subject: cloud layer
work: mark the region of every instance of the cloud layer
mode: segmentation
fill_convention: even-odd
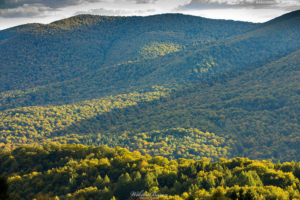
[[[33,17],[37,17],[35,16],[42,17],[46,17],[50,15],[51,15],[51,13],[55,11],[55,9],[47,7],[41,4],[23,4],[25,5],[16,8],[4,9],[0,9],[0,16],[2,16],[4,18],[16,18],[29,17],[27,18]]]
[[[58,12],[63,12],[63,9],[69,7],[74,6],[87,5],[95,3],[101,3],[124,4],[134,4],[138,5],[149,4],[153,4],[160,0],[0,0],[0,17],[6,18],[37,17],[45,17],[50,16]],[[130,11],[122,10],[111,9],[101,8],[95,9],[89,9],[85,11],[77,11],[73,13],[74,15],[79,14],[89,14],[87,13],[93,14],[114,15],[129,14]],[[143,13],[148,11],[139,10],[135,10],[134,13]]]
[[[274,9],[274,8],[286,10],[293,10],[300,9],[300,0],[192,0],[191,2],[183,6],[178,7],[178,10],[197,9],[199,10],[204,9],[214,9],[225,8],[223,9],[230,8],[241,8],[262,9]]]
[[[134,15],[141,15],[141,16],[165,13],[179,13],[195,15],[209,18],[222,19],[229,19],[245,21],[260,22],[266,21],[290,11],[300,9],[300,0],[0,0],[0,30],[6,28],[30,22],[46,23],[80,14],[111,15],[121,15],[125,16]]]
[[[93,2],[100,1],[102,0],[0,0],[0,8],[3,9],[9,9],[18,8],[23,6],[27,4],[30,5],[34,4],[38,4],[42,5],[46,7],[53,8],[59,8],[67,6],[77,5],[79,4]]]
[[[25,5],[26,4],[38,4],[46,6],[44,7],[55,8],[60,8],[68,6],[84,4],[88,3],[103,2],[133,2],[137,4],[148,4],[157,2],[159,0],[0,0],[0,9],[9,9],[21,7]]]
[[[141,10],[130,11],[128,10],[116,10],[100,8],[101,9],[91,9],[87,11],[78,11],[74,14],[76,15],[85,14],[99,15],[114,16],[119,16],[136,15],[140,15],[151,14],[157,11],[155,9]]]
[[[103,5],[108,4],[121,4],[125,7],[122,9],[107,7],[97,7],[92,9],[78,10],[74,10],[73,15],[80,14],[89,14],[116,15],[142,14],[147,13],[153,13],[148,10],[152,11],[156,8],[141,9],[136,7],[133,9],[129,9],[134,5],[143,5],[147,4],[152,5],[161,2],[178,3],[177,8],[173,8],[173,12],[178,12],[190,10],[219,9],[239,8],[260,9],[267,9],[269,8],[274,9],[293,10],[300,9],[300,0],[185,0],[185,4],[179,4],[184,0],[0,0],[0,17],[5,18],[18,18],[25,17],[29,18],[36,17],[46,17],[64,12],[65,8],[84,5],[89,5],[102,3]]]

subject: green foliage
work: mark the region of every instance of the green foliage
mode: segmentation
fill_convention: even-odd
[[[0,32],[0,145],[2,149],[0,153],[0,173],[9,177],[10,191],[13,199],[96,199],[119,200],[131,198],[131,191],[159,192],[170,195],[166,199],[299,199],[300,163],[285,161],[299,160],[300,101],[299,76],[300,54],[299,11],[270,22],[261,24],[213,20],[175,14],[145,17],[112,17],[81,15],[47,25],[34,24],[11,29]],[[280,159],[286,163],[272,164]]]
[[[218,187],[213,193],[210,199],[211,200],[229,200],[230,198],[225,197],[225,194],[223,194],[227,192],[223,189],[224,188]]]
[[[158,53],[151,50],[149,54],[161,55],[161,49],[165,53],[175,51],[172,49],[179,49],[176,45],[191,45],[199,43],[204,43],[227,37],[234,34],[240,33],[255,26],[255,24],[242,22],[211,20],[199,17],[187,16],[180,14],[167,14],[147,17],[113,17],[103,16],[81,15],[62,20],[45,25],[36,25],[32,28],[33,24],[23,27],[17,27],[14,29],[24,29],[27,31],[18,31],[14,37],[4,35],[13,32],[13,30],[5,30],[0,32],[0,39],[7,39],[0,43],[0,58],[2,65],[0,72],[1,76],[0,89],[1,92],[9,90],[24,89],[78,78],[86,74],[92,74],[97,70],[112,66],[129,61],[137,61],[145,56],[139,53],[145,48],[154,44],[167,44],[167,50],[164,48],[159,48]]]
[[[217,162],[210,162],[206,159],[198,160],[193,160],[181,158],[177,160],[168,160],[162,164],[161,157],[152,157],[118,147],[112,148],[105,146],[96,147],[79,145],[49,145],[41,148],[37,147],[20,147],[10,152],[1,151],[0,156],[1,162],[0,173],[5,173],[8,178],[9,192],[13,199],[102,199],[109,200],[114,199],[119,200],[132,199],[136,193],[147,195],[160,195],[160,198],[169,199],[199,199],[203,198],[212,199],[272,199],[299,199],[300,181],[293,174],[297,171],[287,172],[274,169],[271,164],[264,161],[251,160],[243,158],[236,158],[232,160],[221,159]],[[9,171],[8,159],[18,164],[14,171]],[[190,173],[191,165],[196,169],[196,176]],[[265,172],[252,166],[265,166]],[[32,161],[28,166],[24,165],[30,157]]]
[[[3,40],[0,45],[1,74],[0,115],[0,147],[8,151],[22,145],[72,144],[121,146],[130,150],[138,150],[144,155],[163,156],[170,159],[181,158],[201,159],[206,157],[216,161],[220,158],[232,158],[238,156],[248,157],[252,159],[266,159],[287,161],[299,159],[299,110],[297,106],[300,102],[298,81],[299,51],[299,15],[293,13],[271,23],[259,24],[213,20],[174,14],[146,17],[112,17],[81,15],[46,25],[33,25],[21,28],[17,35]],[[290,170],[288,165],[281,169],[286,172]],[[210,134],[205,136],[198,131]]]
[[[38,28],[42,26],[41,24],[37,24],[33,23],[35,24],[30,24],[22,25],[15,27],[0,31],[0,43],[4,41],[2,40],[6,40],[15,36],[19,34],[23,33],[27,31],[31,31],[33,29]]]
[[[237,70],[229,74],[225,74],[192,86],[173,92],[169,96],[149,102],[141,102],[137,106],[119,111],[113,111],[97,122],[104,123],[109,119],[118,116],[122,117],[125,116],[124,120],[117,120],[115,124],[107,131],[111,134],[126,131],[137,133],[147,132],[153,130],[171,129],[175,127],[181,127],[187,129],[192,127],[205,132],[215,133],[216,137],[217,136],[222,138],[235,146],[225,145],[232,150],[227,149],[230,156],[246,156],[253,159],[271,159],[276,162],[279,159],[284,161],[293,160],[299,160],[298,148],[299,146],[297,142],[299,138],[298,131],[300,128],[298,114],[299,110],[297,106],[300,102],[300,98],[296,90],[298,86],[299,71],[296,69],[300,62],[299,57],[300,52],[299,50],[291,54],[263,67],[255,67],[244,70]],[[214,146],[218,145],[218,141],[211,140]],[[177,155],[182,154],[179,150]]]
[[[74,104],[52,107],[54,106],[40,107],[42,106],[29,107],[25,107],[14,109],[10,109],[0,113],[0,130],[2,138],[1,139],[0,146],[5,149],[9,149],[26,144],[32,145],[47,144],[54,142],[65,143],[79,143],[79,140],[86,140],[80,135],[75,135],[71,133],[78,132],[83,133],[85,129],[89,134],[91,130],[97,132],[96,126],[91,129],[83,126],[73,126],[75,122],[88,119],[105,113],[117,108],[124,108],[132,105],[136,105],[138,101],[150,101],[165,95],[169,91],[159,87],[153,87],[153,91],[146,93],[132,93],[108,97],[99,99],[95,99],[91,101],[86,101]],[[73,128],[70,135],[59,133],[59,132],[63,131],[68,127]]]
[[[182,48],[181,46],[177,44],[167,43],[159,43],[155,42],[148,46],[149,45],[147,45],[143,47],[142,48],[141,52],[140,52],[144,57],[148,58],[160,56],[163,56],[170,53],[175,52],[182,50]]]
[[[191,84],[215,74],[242,67],[248,67],[254,64],[264,64],[293,51],[299,47],[299,25],[297,17],[283,22],[261,26],[257,24],[219,20],[212,20],[196,17],[177,14],[169,14],[160,16],[140,17],[111,17],[83,15],[63,20],[28,31],[10,39],[1,44],[0,59],[4,67],[0,68],[1,80],[0,89],[2,96],[0,109],[52,104],[52,105],[65,104],[113,95],[149,89],[154,85],[159,85],[169,88],[175,88],[181,85]],[[145,57],[145,53],[151,55]]]
[[[3,200],[7,200],[11,199],[9,193],[8,194],[9,189],[9,185],[7,181],[7,178],[6,177],[2,175],[1,177],[0,175],[0,199]]]

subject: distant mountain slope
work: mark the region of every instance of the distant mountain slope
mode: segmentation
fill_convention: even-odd
[[[275,18],[265,23],[261,24],[261,26],[266,26],[273,25],[279,23],[286,22],[292,20],[296,18],[299,18],[300,14],[300,10],[296,10],[278,17]]]
[[[81,76],[94,70],[129,61],[134,61],[145,57],[139,52],[156,42],[166,46],[179,45],[180,48],[197,43],[203,43],[212,41],[242,32],[255,26],[255,24],[250,23],[207,19],[199,17],[187,16],[180,14],[166,14],[157,16],[143,17],[114,17],[82,15],[62,20],[30,30],[23,32],[0,44],[0,58],[1,66],[0,70],[1,78],[0,91],[30,88],[60,81],[64,81]],[[154,44],[153,48],[157,48]]]
[[[67,130],[58,134],[75,133],[79,126],[83,132],[89,133],[106,132],[111,133],[113,132],[118,133],[124,131],[144,132],[150,130],[158,130],[176,127],[192,128],[196,128],[200,130],[212,132],[219,136],[224,137],[233,142],[236,147],[231,153],[235,156],[240,155],[258,159],[265,159],[269,158],[285,160],[292,159],[299,160],[299,141],[300,137],[299,133],[300,127],[299,120],[300,112],[299,107],[300,103],[299,88],[300,74],[299,70],[300,62],[300,49],[290,55],[259,68],[243,70],[238,70],[231,73],[218,76],[213,79],[176,92],[169,97],[144,103],[139,103],[136,106],[120,109],[82,121],[67,128]],[[91,127],[95,127],[93,132]]]
[[[2,40],[5,40],[11,38],[24,32],[29,31],[33,29],[38,28],[42,26],[43,26],[43,25],[35,23],[31,24],[21,25],[19,26],[7,29],[0,31],[0,44]]]
[[[300,126],[299,68],[300,64],[300,17],[298,11],[263,24],[238,23],[231,21],[205,19],[196,17],[173,14],[145,17],[128,17],[78,16],[26,31],[5,41],[0,44],[0,57],[3,61],[1,77],[2,89],[0,95],[0,146],[5,149],[12,149],[23,144],[78,143],[93,145],[107,144],[173,158],[196,158],[201,155],[212,158],[243,156],[254,159],[291,160],[300,160],[299,154]],[[24,40],[29,45],[22,49],[17,45]],[[164,153],[158,154],[158,149]]]
[[[172,88],[193,83],[216,74],[240,68],[244,68],[254,65],[262,65],[280,58],[299,48],[300,44],[300,17],[295,17],[290,19],[263,27],[252,29],[245,33],[229,37],[212,42],[187,46],[173,45],[170,43],[152,43],[152,45],[142,48],[141,53],[146,56],[135,61],[130,61],[104,67],[87,72],[78,77],[74,76],[72,79],[35,88],[21,92],[17,91],[10,93],[2,93],[1,109],[25,106],[29,106],[50,104],[55,105],[102,97],[108,95],[115,95],[121,93],[146,90],[156,85]]]
[[[79,104],[54,107],[28,107],[9,110],[1,113],[0,131],[4,137],[1,138],[2,146],[8,148],[12,145],[29,144],[45,144],[52,142],[82,143],[92,145],[106,144],[131,148],[142,151],[141,144],[147,152],[156,155],[146,144],[152,142],[158,146],[163,145],[162,141],[168,140],[167,150],[161,151],[160,155],[192,158],[197,155],[193,149],[200,145],[211,153],[204,154],[216,159],[220,156],[232,157],[237,156],[245,156],[256,159],[291,160],[299,160],[299,132],[300,128],[299,121],[300,112],[299,108],[300,102],[299,82],[300,50],[291,54],[262,67],[258,66],[236,69],[230,72],[217,75],[192,86],[175,91],[165,98],[166,93],[156,92],[152,93],[123,95],[86,102]],[[191,143],[190,139],[197,136],[190,128],[215,133],[216,138],[212,137],[204,142]],[[187,148],[180,145],[178,141],[188,143],[191,148],[188,155],[177,153]],[[164,155],[163,151],[170,151],[174,153]],[[213,153],[217,147],[221,152]],[[181,127],[178,131],[170,131]],[[178,139],[176,135],[182,135]]]

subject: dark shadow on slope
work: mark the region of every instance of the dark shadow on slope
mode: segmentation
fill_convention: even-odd
[[[114,109],[110,111],[89,119],[83,120],[69,127],[65,130],[55,134],[61,135],[65,133],[69,133],[79,128],[80,131],[74,131],[78,133],[104,132],[111,131],[112,126],[115,131],[117,126],[120,126],[119,132],[120,131],[130,130],[125,127],[121,127],[122,123],[131,121],[135,118],[132,116],[137,116],[136,119],[141,119],[146,118],[141,116],[141,114],[150,117],[155,114],[157,115],[162,114],[165,112],[157,110],[151,114],[155,107],[159,107],[160,106],[187,96],[191,94],[201,93],[202,90],[217,87],[221,85],[226,86],[227,83],[235,79],[242,79],[250,73],[256,73],[255,70],[260,70],[261,67],[277,62],[285,58],[298,52],[299,51],[294,51],[294,53],[289,53],[289,56],[285,55],[278,57],[272,59],[272,62],[259,62],[252,66],[228,70],[227,72],[212,76],[204,79],[195,84],[191,84],[188,86],[181,86],[177,89],[173,89],[171,93],[167,97],[163,97],[150,101],[137,102],[137,105]],[[236,95],[229,94],[221,96],[220,101],[227,101],[223,108],[234,107],[241,108],[247,111],[257,111],[277,109],[281,108],[283,104],[279,102],[270,100],[264,99],[265,106],[261,107],[256,104],[260,102],[255,101],[248,105],[247,102],[234,102],[235,106],[231,101],[229,101],[241,95],[237,93]],[[207,103],[211,106],[206,107],[213,111],[223,109],[212,101],[204,102],[202,103]],[[247,79],[243,80],[243,84],[244,84],[253,79],[251,76],[251,79]],[[267,81],[267,77],[263,77],[261,81]],[[174,104],[167,107],[173,109],[174,108]],[[216,130],[206,130],[213,133]],[[92,127],[97,127],[94,132]],[[92,124],[96,126],[88,125]],[[166,126],[161,128],[167,128]],[[133,131],[136,128],[132,128]],[[274,68],[275,71],[276,66]]]
[[[52,85],[26,93],[14,94],[9,95],[1,100],[1,110],[17,107],[21,107],[47,104],[54,105],[70,104],[78,101],[94,99],[118,92],[123,92],[145,90],[148,86],[157,85],[173,88],[179,85],[183,85],[195,83],[200,80],[216,74],[240,68],[246,68],[260,62],[264,63],[273,61],[276,58],[284,56],[298,48],[300,44],[299,23],[300,17],[280,26],[270,26],[239,36],[234,37],[230,40],[207,47],[202,45],[195,47],[187,48],[181,51],[152,59],[144,59],[137,62],[129,62],[88,73],[78,78]]]
[[[143,46],[151,44],[152,42],[165,43],[173,43],[188,46],[194,43],[203,43],[221,39],[240,32],[256,25],[252,23],[209,19],[193,16],[187,16],[180,14],[167,14],[147,17],[122,17],[82,15],[73,17],[42,26],[36,29],[19,34],[2,43],[0,47],[0,60],[1,64],[0,71],[1,78],[0,87],[0,92],[22,89],[27,89],[40,86],[44,86],[53,83],[69,80],[73,78],[79,77],[92,71],[113,65],[129,61],[134,61],[141,58],[139,52]]]
[[[297,122],[300,111],[296,106],[300,101],[300,97],[293,87],[298,84],[297,60],[299,54],[296,53],[274,62],[269,65],[262,67],[258,65],[251,68],[236,70],[210,78],[199,83],[175,91],[168,96],[148,102],[141,102],[134,106],[130,106],[122,109],[115,109],[108,113],[104,113],[97,116],[74,124],[62,131],[52,133],[58,135],[74,133],[89,134],[107,133],[116,134],[124,131],[141,132],[145,132],[153,130],[160,130],[177,127],[188,128],[196,128],[202,131],[207,131],[233,140],[236,145],[236,155],[263,159],[273,157],[279,157],[291,151],[297,152],[299,150],[298,143],[290,139],[299,137],[300,124]],[[298,154],[291,153],[290,158],[299,160]],[[276,80],[277,84],[272,88],[274,84],[272,80]],[[294,99],[294,103],[290,104],[290,99]],[[291,59],[289,64],[287,59]],[[280,81],[283,77],[285,81]],[[261,151],[265,153],[257,153]]]

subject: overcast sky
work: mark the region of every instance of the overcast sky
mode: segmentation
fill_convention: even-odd
[[[130,16],[135,15],[144,16],[165,13],[180,13],[187,14],[209,18],[220,19],[230,19],[242,21],[259,22],[264,22],[291,11],[300,9],[300,0],[0,0],[0,30],[22,24],[38,22],[46,24],[61,19],[81,14],[108,15],[115,15]]]

